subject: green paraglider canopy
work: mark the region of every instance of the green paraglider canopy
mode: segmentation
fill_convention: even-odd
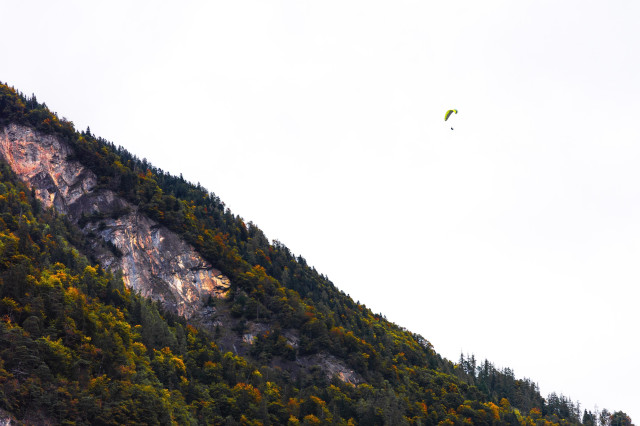
[[[455,109],[451,109],[447,111],[445,115],[445,121],[447,121],[449,119],[450,115],[454,113],[456,114],[459,112]]]

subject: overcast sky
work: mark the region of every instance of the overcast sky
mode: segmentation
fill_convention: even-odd
[[[217,193],[230,209],[303,257],[352,297],[396,323],[426,337],[444,357],[457,360],[462,350],[538,382],[544,396],[551,391],[565,394],[589,409],[622,410],[640,422],[639,318],[640,244],[640,58],[639,1],[245,1],[239,2],[5,1],[1,1],[0,80],[36,97],[61,115],[160,167]],[[445,123],[443,114],[452,107],[460,111]]]

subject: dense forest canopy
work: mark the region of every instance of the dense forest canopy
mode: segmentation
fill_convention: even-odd
[[[336,288],[330,280],[278,241],[270,242],[258,227],[233,214],[215,194],[158,168],[86,130],[78,133],[71,122],[58,117],[33,96],[27,97],[6,85],[0,85],[0,132],[9,124],[21,124],[58,137],[72,147],[75,159],[96,173],[101,187],[108,188],[141,208],[146,215],[179,234],[232,281],[231,291],[225,299],[209,302],[235,319],[236,328],[230,332],[243,334],[250,323],[267,324],[267,330],[256,338],[245,357],[232,352],[216,336],[216,331],[200,327],[127,290],[118,274],[103,270],[92,257],[81,227],[42,205],[6,164],[0,164],[0,408],[26,423],[133,424],[360,424],[364,425],[507,424],[533,425],[544,424],[627,425],[632,422],[624,412],[589,411],[565,396],[552,394],[543,399],[534,381],[516,378],[510,368],[500,369],[488,361],[477,362],[473,356],[462,356],[456,364],[439,356],[428,340],[384,319]],[[341,360],[358,374],[360,382],[354,385],[314,367],[293,373],[284,367],[287,362],[323,353]],[[301,338],[296,348],[283,335],[293,329]]]

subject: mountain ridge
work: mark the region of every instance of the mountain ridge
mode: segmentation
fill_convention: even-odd
[[[488,363],[476,365],[474,361],[462,358],[456,366],[437,355],[427,340],[387,321],[352,300],[306,263],[303,257],[292,255],[284,245],[276,242],[270,243],[258,228],[233,215],[215,195],[159,170],[110,143],[85,132],[77,133],[71,123],[59,119],[33,97],[28,99],[3,84],[0,94],[0,127],[5,133],[22,125],[23,131],[60,138],[70,146],[64,160],[76,161],[94,174],[96,184],[75,186],[71,192],[80,200],[94,189],[111,192],[129,204],[120,203],[111,211],[83,209],[76,213],[75,221],[84,231],[85,239],[91,240],[115,224],[106,222],[127,216],[134,207],[159,226],[179,235],[230,280],[227,297],[202,300],[204,316],[199,322],[208,322],[217,344],[234,353],[246,356],[264,366],[292,375],[298,383],[313,375],[315,365],[320,365],[321,374],[313,380],[325,384],[337,375],[344,386],[355,386],[354,391],[389,389],[393,394],[386,397],[389,401],[401,397],[414,402],[394,411],[390,418],[345,410],[354,415],[345,418],[339,410],[330,418],[359,421],[363,424],[436,423],[448,420],[455,424],[466,419],[492,419],[493,423],[513,420],[521,424],[537,416],[580,424],[580,415],[571,401],[563,397],[542,399],[533,383],[527,380],[517,380],[510,371],[498,371]],[[51,181],[40,175],[31,191],[43,201],[60,202],[56,191],[44,193]],[[111,257],[116,259],[124,244],[114,244]],[[314,408],[306,414],[322,420],[319,411]],[[303,359],[300,371],[294,373],[293,365]],[[291,411],[289,421],[300,416]],[[590,419],[585,410],[582,423]],[[239,350],[235,345],[246,338]],[[373,403],[379,396],[364,400]],[[117,218],[108,218],[115,210]],[[372,423],[365,422],[365,418],[375,419]]]

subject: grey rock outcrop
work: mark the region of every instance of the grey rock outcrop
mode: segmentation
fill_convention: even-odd
[[[0,426],[12,426],[20,424],[18,422],[13,415],[6,411],[0,408]]]
[[[84,233],[94,237],[90,239],[96,257],[104,268],[114,271],[122,270],[125,285],[144,296],[159,300],[168,308],[188,318],[194,316],[209,297],[219,298],[225,296],[230,286],[230,280],[200,256],[194,249],[176,234],[141,213],[138,208],[108,189],[99,188],[97,176],[77,161],[69,160],[72,150],[68,145],[54,136],[42,134],[24,126],[8,125],[0,134],[0,155],[23,181],[33,189],[37,197],[47,207],[54,207],[57,211],[68,215],[71,220],[81,225]]]

